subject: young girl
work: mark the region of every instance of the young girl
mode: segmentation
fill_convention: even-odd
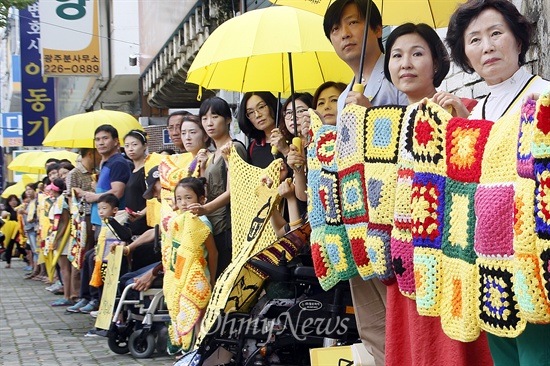
[[[211,224],[205,216],[195,216],[189,210],[190,205],[205,202],[205,178],[186,177],[178,182],[174,193],[177,210],[179,214],[171,219],[168,225],[172,230],[163,243],[163,266],[165,270],[163,288],[172,323],[169,328],[170,342],[168,349],[171,354],[181,349],[187,351],[193,344],[193,333],[197,330],[204,310],[208,303],[215,280],[218,254],[213,238]]]
[[[175,191],[175,200],[177,209],[180,213],[187,212],[191,204],[196,203],[204,204],[206,199],[205,192],[206,179],[202,178],[188,177],[181,180],[177,185]],[[218,252],[215,245],[213,236],[211,232],[204,242],[205,258],[208,262],[208,267],[205,268],[205,272],[209,280],[212,287],[214,286],[218,259]],[[212,225],[206,216],[197,216],[210,230],[212,232]]]

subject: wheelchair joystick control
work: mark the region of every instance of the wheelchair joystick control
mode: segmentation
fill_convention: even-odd
[[[288,260],[286,258],[286,252],[284,249],[281,253],[281,257],[279,259],[278,265],[281,266],[285,266],[285,268],[288,264]]]

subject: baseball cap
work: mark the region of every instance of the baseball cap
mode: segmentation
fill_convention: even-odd
[[[154,195],[153,191],[155,183],[159,180],[160,176],[157,165],[149,170],[145,183],[146,183],[147,188],[143,195],[143,198],[148,199],[152,199]]]

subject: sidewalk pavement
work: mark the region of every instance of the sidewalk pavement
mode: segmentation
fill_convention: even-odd
[[[60,295],[55,295],[45,290],[46,285],[39,281],[23,280],[25,262],[13,258],[10,270],[5,268],[5,262],[0,262],[0,364],[5,366],[28,365],[36,366],[41,365],[49,366],[58,365],[100,365],[104,366],[125,365],[172,365],[174,357],[163,355],[154,354],[155,358],[135,360],[130,354],[118,355],[109,350],[106,337],[83,337],[92,328],[96,319],[87,314],[73,314],[66,312],[65,307],[50,307],[50,302],[58,299]]]

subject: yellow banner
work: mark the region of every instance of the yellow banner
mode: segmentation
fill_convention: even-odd
[[[115,299],[116,301],[117,288],[122,258],[123,246],[117,245],[114,254],[110,253],[108,256],[108,262],[104,286],[97,319],[95,325],[96,328],[108,330],[110,326],[114,309]]]

